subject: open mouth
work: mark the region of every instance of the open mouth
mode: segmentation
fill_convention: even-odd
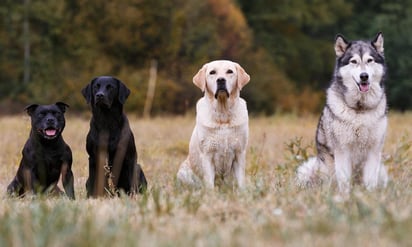
[[[41,130],[38,131],[41,132],[46,139],[52,139],[56,137],[58,135],[59,131],[59,130],[52,127],[48,127],[48,128]]]
[[[358,82],[354,77],[353,79],[357,85],[359,89],[360,92],[364,93],[368,92],[370,88],[370,84],[369,81],[362,81]]]
[[[360,91],[363,92],[367,92],[369,91],[369,87],[370,85],[368,81],[364,82],[363,81],[359,83],[357,83]]]

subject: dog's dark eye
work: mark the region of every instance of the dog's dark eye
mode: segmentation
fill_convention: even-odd
[[[367,61],[367,63],[370,63],[374,61],[372,58],[369,58]]]
[[[228,74],[232,74],[233,72],[233,71],[229,69],[227,72]]]
[[[350,63],[355,64],[357,64],[357,60],[353,59],[354,60],[350,60]]]
[[[97,83],[93,86],[97,89],[101,88],[100,87],[100,84]]]
[[[41,111],[43,112],[38,112],[37,115],[39,118],[44,118],[47,114],[47,112]]]
[[[114,87],[111,85],[107,85],[106,88],[108,90],[112,89]]]
[[[216,72],[217,71],[213,70],[208,73],[212,75],[216,74]]]

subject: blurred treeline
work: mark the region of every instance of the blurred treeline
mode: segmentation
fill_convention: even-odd
[[[250,112],[261,114],[290,111],[299,112],[316,112],[323,106],[324,88],[328,86],[334,66],[335,57],[333,47],[335,35],[341,32],[348,39],[372,39],[378,31],[383,31],[385,40],[385,53],[388,65],[387,89],[390,108],[404,110],[412,107],[412,85],[409,74],[412,68],[411,50],[412,40],[412,0],[385,1],[375,0],[328,1],[324,0],[132,0],[113,1],[92,0],[2,0],[0,4],[0,92],[1,112],[21,112],[21,106],[30,103],[47,103],[63,101],[71,105],[72,110],[84,110],[87,106],[79,91],[94,77],[100,75],[114,75],[128,85],[132,92],[126,104],[128,110],[141,115],[144,106],[151,62],[157,61],[157,82],[152,114],[182,114],[193,107],[202,92],[192,84],[192,77],[205,62],[217,59],[229,59],[240,63],[251,76],[251,81],[242,92],[242,97],[246,98]]]

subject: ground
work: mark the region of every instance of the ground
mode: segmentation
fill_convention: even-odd
[[[129,113],[130,124],[135,136],[140,161],[149,183],[149,191],[144,195],[131,198],[125,196],[118,198],[86,199],[85,182],[88,174],[87,155],[85,149],[85,141],[88,128],[89,114],[77,115],[68,113],[63,137],[73,150],[76,200],[72,202],[66,198],[46,198],[42,197],[18,199],[8,198],[4,191],[15,174],[21,157],[21,150],[28,136],[30,128],[29,116],[24,115],[0,117],[0,198],[0,246],[406,246],[412,242],[412,192],[411,185],[412,171],[411,138],[412,114],[390,113],[389,118],[389,127],[383,155],[391,180],[387,188],[369,193],[361,186],[356,186],[348,197],[340,196],[333,184],[311,189],[299,189],[294,182],[295,169],[300,162],[314,153],[314,138],[318,116],[305,116],[285,115],[269,117],[250,117],[250,137],[247,155],[247,189],[241,192],[228,189],[218,189],[212,192],[203,190],[191,191],[178,185],[174,179],[180,163],[186,158],[190,136],[194,125],[194,116],[141,119]]]

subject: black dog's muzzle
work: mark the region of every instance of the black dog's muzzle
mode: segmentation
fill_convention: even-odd
[[[57,123],[58,121],[57,119],[53,118],[46,118],[42,127],[37,129],[37,130],[43,137],[43,138],[51,140],[52,139],[56,138],[60,133],[62,129],[63,128],[59,128]]]
[[[106,95],[104,94],[106,93],[101,92],[97,92],[95,95],[95,105],[100,106],[105,106],[110,108],[111,105]]]
[[[220,93],[225,93],[227,97],[229,97],[229,93],[226,86],[226,79],[221,77],[217,79],[217,88],[215,94],[215,99],[217,99],[217,97],[218,97]]]

